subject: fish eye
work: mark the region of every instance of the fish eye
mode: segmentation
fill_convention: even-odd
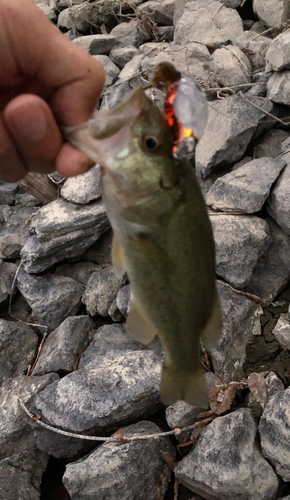
[[[159,141],[153,136],[146,135],[143,139],[145,146],[148,152],[153,153],[154,153],[158,152],[160,145]]]

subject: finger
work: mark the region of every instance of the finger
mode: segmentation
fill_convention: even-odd
[[[47,173],[52,172],[55,168],[55,160],[62,146],[62,138],[49,106],[40,97],[33,95],[20,95],[12,100],[6,107],[3,113],[6,126],[11,135],[23,162],[29,170],[41,173]]]
[[[90,160],[84,153],[78,151],[69,144],[65,143],[60,151],[58,156],[56,160],[56,168],[59,173],[65,177],[74,176],[81,174],[93,167],[95,163]]]
[[[0,180],[7,182],[15,182],[19,180],[27,174],[27,168],[23,163],[16,149],[12,139],[9,135],[4,122],[2,114],[0,117]]]

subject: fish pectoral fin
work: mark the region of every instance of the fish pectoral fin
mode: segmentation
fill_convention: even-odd
[[[152,322],[142,313],[142,307],[138,304],[133,296],[131,296],[131,302],[130,300],[129,310],[126,322],[126,329],[129,336],[135,340],[140,342],[144,344],[148,344],[158,333],[156,328]]]
[[[122,278],[122,277],[126,271],[124,255],[123,250],[120,244],[115,235],[114,235],[113,239],[112,248],[112,259],[115,272],[118,278]]]
[[[208,322],[203,330],[201,334],[201,338],[205,348],[211,350],[216,343],[219,339],[221,335],[222,331],[222,317],[219,298],[217,292],[216,292],[211,315]]]
[[[169,405],[173,404],[176,400],[183,400],[189,404],[203,408],[208,408],[208,398],[205,385],[204,373],[201,367],[192,372],[178,370],[170,361],[165,361],[163,367],[161,384],[160,389],[160,397],[164,404]]]

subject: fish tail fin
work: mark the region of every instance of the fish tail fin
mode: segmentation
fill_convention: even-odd
[[[192,372],[182,371],[176,369],[173,364],[164,362],[163,368],[160,392],[161,399],[165,405],[169,405],[178,400],[182,400],[192,405],[208,408],[208,399],[205,386],[204,373],[201,367]]]

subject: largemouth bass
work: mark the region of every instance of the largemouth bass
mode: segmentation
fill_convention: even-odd
[[[146,95],[142,87],[132,92],[126,101],[114,109],[98,111],[93,119],[81,125],[67,129],[66,134],[71,143],[84,152],[102,167],[103,198],[114,233],[112,256],[116,272],[120,277],[126,271],[130,281],[132,292],[126,326],[128,333],[136,340],[147,344],[158,334],[166,352],[161,383],[161,398],[165,404],[170,404],[179,399],[201,406],[206,403],[203,373],[199,359],[199,337],[210,350],[221,334],[221,318],[219,302],[215,284],[215,257],[212,231],[205,204],[193,170],[187,159],[178,159],[173,156],[174,137],[168,123],[163,115]]]

